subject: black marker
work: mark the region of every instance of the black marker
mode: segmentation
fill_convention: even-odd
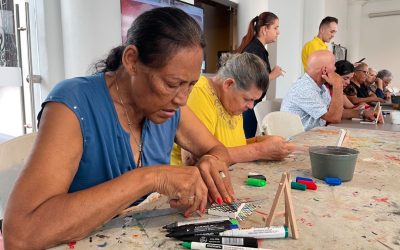
[[[201,226],[214,226],[218,225],[221,226],[235,224],[228,220],[227,221],[223,221],[219,222],[205,224],[199,225],[200,224],[194,225],[185,225],[173,228],[170,228],[166,230],[169,232],[183,231],[185,230]]]
[[[217,236],[184,236],[178,238],[179,240],[187,242],[199,242],[204,243],[219,244],[223,245],[242,246],[247,247],[258,248],[258,241],[256,238],[248,237],[239,237]]]
[[[210,225],[195,225],[192,227],[187,228],[183,230],[177,231],[172,232],[166,235],[168,237],[174,237],[174,238],[191,235],[198,234],[209,233],[222,232],[233,229],[238,229],[238,225],[227,224],[221,225],[216,224],[212,224]]]
[[[163,226],[164,229],[168,229],[185,225],[205,224],[207,224],[219,222],[225,221],[231,219],[228,217],[214,217],[212,218],[202,219],[186,221],[172,223],[167,225]]]

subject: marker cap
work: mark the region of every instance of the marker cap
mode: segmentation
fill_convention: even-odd
[[[324,180],[327,184],[332,186],[341,185],[342,181],[340,178],[332,177],[325,177]]]
[[[305,184],[307,188],[307,189],[316,190],[317,190],[317,184],[316,186],[315,182],[311,181],[299,180],[298,183]]]
[[[296,182],[300,181],[298,180],[312,181],[314,180],[311,178],[302,177],[298,176],[297,178],[296,176]]]
[[[187,249],[191,249],[191,242],[184,242],[180,244],[181,246]]]
[[[246,180],[247,185],[251,186],[262,187],[266,185],[266,181],[261,179],[249,178],[248,177],[247,182]]]
[[[291,187],[292,189],[301,190],[305,191],[307,188],[305,184],[297,183],[299,182],[291,182]]]

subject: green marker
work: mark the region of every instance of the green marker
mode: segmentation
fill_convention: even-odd
[[[291,182],[291,188],[294,189],[301,190],[305,191],[307,187],[306,186],[306,185],[301,183],[295,182]]]
[[[266,185],[266,181],[261,179],[252,178],[248,178],[246,182],[247,185],[251,186],[262,187]]]
[[[237,246],[218,244],[205,243],[197,242],[184,242],[180,244],[183,247],[187,249],[191,249],[206,250],[210,249],[235,250],[246,250],[263,249],[261,248],[256,248],[241,246]]]

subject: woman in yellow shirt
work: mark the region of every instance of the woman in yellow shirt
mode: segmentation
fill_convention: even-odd
[[[262,159],[265,160],[281,160],[293,151],[294,146],[293,143],[286,142],[282,137],[276,136],[260,136],[246,140],[243,128],[243,122],[242,113],[248,109],[254,108],[254,101],[257,100],[268,87],[269,82],[268,75],[265,64],[258,56],[248,53],[241,54],[224,54],[221,59],[220,68],[215,76],[211,77],[201,76],[199,80],[194,87],[188,99],[187,105],[196,115],[214,136],[227,147],[231,159],[231,163],[245,162]],[[197,157],[175,145],[171,157],[171,165],[194,164]]]

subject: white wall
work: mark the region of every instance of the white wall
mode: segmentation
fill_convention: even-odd
[[[398,10],[400,10],[400,1],[396,0],[390,0],[386,1],[383,1],[368,3],[363,6],[361,16],[361,31],[359,52],[361,57],[366,57],[366,63],[378,70],[387,69],[393,73],[394,78],[392,82],[393,86],[400,87],[400,15],[383,17],[369,18],[367,14],[371,13]]]
[[[338,18],[339,23],[338,26],[338,31],[334,38],[330,41],[336,44],[341,44],[341,45],[346,47],[348,43],[347,34],[348,36],[348,0],[325,0],[325,14],[318,22],[316,32],[318,32],[318,26],[321,20],[326,16],[332,16]]]
[[[98,60],[103,58],[112,48],[121,44],[121,14],[119,1],[99,0],[61,0],[61,7],[62,25],[63,35],[65,75],[66,78],[77,76],[86,75],[91,64]]]
[[[270,0],[270,11],[274,13],[279,17],[280,25],[280,34],[277,43],[269,45],[268,46],[271,57],[271,66],[280,65],[286,72],[285,76],[276,79],[276,83],[272,82],[272,85],[267,95],[267,99],[279,98],[283,98],[292,84],[301,74],[301,50],[303,45],[302,41],[303,33],[303,0],[298,0],[294,1],[290,0]],[[292,7],[287,8],[288,4]]]
[[[232,1],[238,3],[237,25],[238,27],[238,47],[243,37],[247,32],[248,27],[250,20],[257,16],[261,13],[265,11],[268,11],[268,0],[239,0],[235,1]]]
[[[326,16],[325,13],[325,4],[326,0],[304,0],[303,15],[304,18],[302,24],[303,22],[303,45],[317,35],[320,22]],[[298,59],[301,60],[301,58]]]

